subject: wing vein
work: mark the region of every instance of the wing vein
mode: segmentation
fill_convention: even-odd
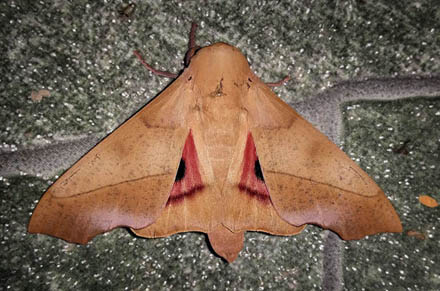
[[[338,187],[328,183],[325,183],[314,180],[310,178],[303,177],[292,174],[274,171],[270,170],[266,170],[267,173],[271,173],[273,174],[289,176],[299,179],[308,181],[314,183],[326,186],[330,188],[337,189],[342,191],[347,192],[351,194],[359,196],[366,197],[366,196],[359,193],[355,192],[345,189]],[[370,196],[373,197],[375,196]]]
[[[67,199],[80,196],[85,195],[92,193],[96,191],[102,190],[108,188],[115,187],[126,183],[137,182],[148,178],[165,176],[168,175],[170,175],[170,173],[166,173],[164,174],[160,174],[144,176],[139,178],[129,180],[125,180],[125,181],[113,184],[107,185],[93,189],[93,190],[82,192],[68,196],[64,197],[61,197],[53,196],[54,199]]]

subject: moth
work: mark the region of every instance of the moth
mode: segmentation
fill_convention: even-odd
[[[58,179],[42,197],[32,215],[28,229],[29,233],[43,233],[76,243],[84,244],[97,235],[119,227],[129,227],[136,235],[149,238],[162,237],[189,231],[206,233],[214,251],[229,262],[234,261],[242,248],[245,231],[257,231],[286,236],[300,233],[309,223],[334,231],[344,240],[360,239],[364,236],[384,232],[402,232],[402,227],[399,218],[385,194],[367,174],[334,144],[281,99],[252,72],[245,56],[236,48],[225,43],[217,43],[197,50],[190,44],[189,64],[171,85],[92,149]]]

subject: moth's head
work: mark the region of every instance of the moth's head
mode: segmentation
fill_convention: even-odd
[[[187,70],[194,80],[195,84],[203,86],[202,91],[214,92],[215,89],[221,87],[225,92],[229,90],[237,90],[232,87],[241,87],[245,85],[248,79],[254,77],[254,75],[251,71],[246,58],[239,49],[225,43],[217,43],[200,49],[192,59]]]

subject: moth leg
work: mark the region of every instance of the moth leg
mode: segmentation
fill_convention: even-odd
[[[267,86],[272,87],[276,87],[284,85],[284,83],[285,83],[290,80],[290,76],[287,75],[287,76],[277,82],[265,83]]]

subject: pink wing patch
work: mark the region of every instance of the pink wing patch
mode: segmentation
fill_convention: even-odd
[[[270,198],[268,190],[266,186],[261,168],[256,151],[256,150],[252,135],[250,132],[248,136],[244,152],[243,165],[243,171],[241,177],[240,182],[238,186],[240,191],[245,193],[265,203],[270,202]]]
[[[168,205],[182,202],[185,198],[193,197],[192,196],[203,189],[204,187],[198,167],[198,158],[191,129],[186,140],[183,151],[178,170],[176,176],[175,181],[168,200],[166,204],[168,207]]]

